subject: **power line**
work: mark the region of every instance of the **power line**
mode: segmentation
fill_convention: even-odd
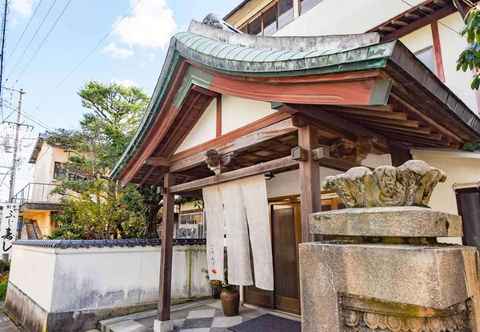
[[[68,80],[73,73],[74,73],[89,59],[100,47],[111,35],[114,31],[114,29],[111,29],[111,30],[100,38],[100,39],[90,51],[76,64],[72,67],[72,68],[63,79],[59,81],[59,83],[54,87],[57,88],[59,87]],[[131,16],[127,14],[125,14],[117,21],[116,25],[120,24],[122,21]],[[144,0],[139,0],[136,5],[136,6],[134,10],[140,6],[143,1]]]
[[[10,52],[10,56],[13,56],[19,45],[20,45],[21,41],[23,38],[30,25],[37,13],[43,0],[39,0],[38,4],[37,4],[24,29],[16,43],[11,53]]]
[[[4,67],[5,48],[6,34],[7,18],[8,4],[8,0],[4,0],[4,10],[3,14],[2,31],[1,45],[0,72],[0,98],[2,98],[3,75]],[[2,116],[3,118],[3,104],[1,108]]]
[[[17,81],[19,81],[30,65],[39,53],[41,49],[48,39],[51,34],[54,30],[63,16],[70,5],[72,1],[73,0],[69,0],[65,5],[57,18],[47,33],[38,46],[35,50],[34,53],[23,69],[19,74],[17,78]]]
[[[48,9],[41,22],[37,28],[29,42],[27,44],[23,52],[14,65],[10,71],[10,72],[8,76],[10,79],[11,77],[15,71],[16,67],[18,66],[28,50],[40,31],[47,19],[53,9],[55,5],[57,0],[53,0],[52,4],[51,5]]]

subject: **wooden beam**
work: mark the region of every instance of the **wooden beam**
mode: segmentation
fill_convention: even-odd
[[[450,4],[426,16],[422,17],[412,13],[404,14],[407,17],[412,18],[419,17],[417,19],[408,25],[396,30],[396,31],[386,34],[382,38],[383,41],[390,41],[398,39],[402,37],[431,23],[449,15],[455,12],[455,7]],[[375,32],[375,28],[371,30]]]
[[[430,117],[414,107],[406,100],[397,93],[392,92],[391,97],[398,105],[402,106],[407,112],[412,114],[415,117],[421,120],[434,128],[439,132],[444,135],[459,143],[463,143],[462,139],[452,131],[446,127],[438,123]]]
[[[216,97],[216,136],[217,138],[221,136],[222,134],[222,96],[220,95]]]
[[[337,158],[330,157],[330,151],[329,147],[323,146],[312,150],[312,157],[320,166],[345,172],[351,168],[355,167],[362,166],[361,164],[346,160]]]
[[[391,119],[379,118],[375,117],[361,116],[354,114],[349,114],[349,118],[353,117],[354,119],[359,121],[362,122],[371,123],[376,123],[380,124],[393,125],[401,127],[414,128],[418,128],[420,127],[420,123],[418,121],[414,120],[408,120]]]
[[[172,261],[173,249],[174,212],[174,195],[170,191],[171,186],[174,184],[174,178],[171,173],[167,173],[164,177],[163,213],[163,216],[161,228],[161,251],[159,295],[159,302],[158,306],[159,318],[160,321],[170,321],[171,294]]]
[[[431,27],[433,44],[434,56],[436,68],[436,74],[439,79],[443,82],[445,82],[445,75],[442,54],[441,45],[439,33],[438,25],[437,21],[435,21],[431,23]]]
[[[139,187],[141,187],[147,182],[149,178],[155,170],[155,166],[152,166],[143,177],[143,178],[138,184]]]
[[[470,7],[466,5],[464,1],[460,0],[452,0],[453,3],[464,20],[467,14],[470,9]]]
[[[400,112],[378,112],[367,110],[355,109],[349,108],[338,108],[332,109],[332,112],[347,113],[356,116],[377,119],[403,120],[407,120],[407,114]]]
[[[170,165],[168,158],[162,157],[149,157],[145,162],[146,165],[160,167],[169,167]]]
[[[224,140],[222,145],[217,146],[213,143],[211,147],[216,149],[221,155],[240,152],[258,144],[295,132],[297,128],[293,126],[291,117],[284,120],[256,130],[239,137],[233,135],[231,140]],[[206,161],[206,151],[210,150],[209,146],[204,146],[205,150],[201,150],[190,156],[173,161],[170,167],[170,172],[179,172],[198,166]]]
[[[312,150],[317,147],[318,143],[316,140],[315,129],[310,125],[298,128],[298,143],[300,148],[306,152],[306,160],[300,160],[299,165],[300,195],[301,215],[302,238],[302,242],[309,242],[311,239],[311,234],[309,230],[309,220],[310,214],[321,211],[321,199],[320,176],[320,168],[318,162],[314,161],[314,156]]]
[[[293,160],[290,156],[281,158],[236,170],[209,177],[196,180],[193,181],[172,186],[170,190],[172,194],[184,192],[188,192],[198,190],[204,187],[217,184],[235,180],[272,171],[287,169],[298,166],[298,162]]]
[[[335,114],[335,110],[330,109],[329,106],[299,105],[287,104],[285,110],[291,108],[300,114],[304,114],[317,120],[322,124],[342,133],[346,137],[350,139],[352,138],[369,137],[376,139],[376,144],[386,147],[387,145],[387,140],[381,135],[365,127],[340,117]]]

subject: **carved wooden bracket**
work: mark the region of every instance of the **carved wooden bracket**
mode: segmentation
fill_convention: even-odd
[[[362,137],[355,141],[350,140],[343,138],[339,139],[333,142],[330,147],[330,156],[334,158],[342,159],[350,161],[359,163],[366,158],[368,154],[372,152],[373,148],[373,139],[366,137]]]
[[[223,155],[220,154],[217,150],[211,149],[206,152],[206,163],[209,169],[211,170],[217,175],[221,173],[223,168],[231,163],[233,159],[234,155],[234,152]]]
[[[307,161],[308,159],[308,155],[307,151],[299,146],[298,146],[291,148],[291,156],[293,160],[300,161]]]

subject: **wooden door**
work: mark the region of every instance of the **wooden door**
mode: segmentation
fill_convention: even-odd
[[[272,232],[274,271],[274,307],[280,310],[300,314],[300,296],[298,266],[298,247],[301,237],[301,229],[300,210],[299,203],[279,203],[271,205]]]
[[[298,264],[298,246],[301,236],[301,225],[299,203],[295,201],[294,202],[278,203],[270,203],[271,215],[272,242],[274,273],[274,291],[267,291],[259,289],[255,287],[245,287],[244,298],[247,303],[269,308],[274,308],[283,311],[300,314],[299,287]]]
[[[480,249],[480,190],[477,186],[473,188],[464,188],[456,190],[456,194],[458,211],[463,220],[463,245],[474,246]]]

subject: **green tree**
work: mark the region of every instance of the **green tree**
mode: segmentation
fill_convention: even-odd
[[[461,53],[457,61],[457,70],[468,71],[474,72],[471,84],[471,89],[478,89],[480,86],[480,9],[477,7],[473,7],[467,14],[465,17],[465,26],[461,33],[466,39],[468,43],[468,47]]]
[[[80,122],[80,130],[69,131],[61,129],[48,133],[48,143],[62,147],[70,152],[70,159],[64,166],[66,174],[55,191],[63,196],[64,212],[56,217],[59,227],[52,237],[69,238],[107,238],[156,237],[156,221],[161,197],[155,188],[147,187],[138,189],[131,185],[124,187],[108,178],[108,174],[130,141],[148,104],[148,98],[142,90],[134,87],[126,87],[116,84],[105,84],[93,81],[87,83],[79,93],[83,105],[87,110]]]
[[[474,74],[471,83],[471,88],[477,90],[479,89],[480,85],[480,10],[478,6],[471,8],[465,17],[465,26],[461,33],[466,39],[468,43],[468,47],[461,53],[457,61],[457,70],[465,71],[470,71]],[[480,150],[480,142],[466,143],[463,149],[469,151],[475,151]]]

